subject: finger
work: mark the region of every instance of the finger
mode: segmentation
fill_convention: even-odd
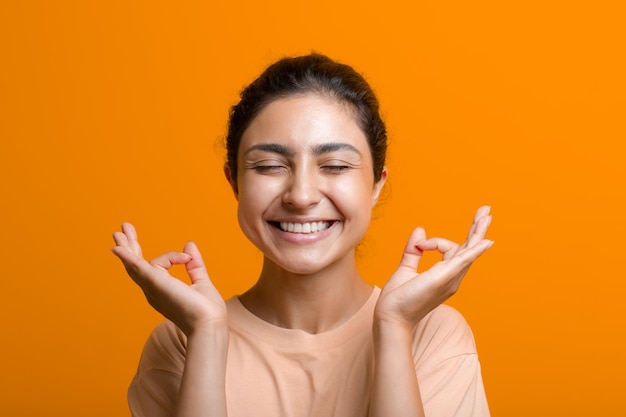
[[[130,245],[126,236],[123,232],[114,232],[113,234],[113,238],[116,244],[116,245],[129,248],[130,250]]]
[[[126,222],[122,224],[122,231],[126,236],[129,245],[133,252],[139,257],[143,257],[142,251],[138,241],[137,233],[133,225]]]
[[[475,260],[491,246],[494,242],[487,240],[483,240],[473,247],[458,250],[456,254],[449,260],[436,263],[433,267],[421,274],[422,282],[428,282],[429,280],[434,283],[438,282],[439,288],[444,290],[444,297],[442,301],[456,292],[462,280]]]
[[[151,270],[154,271],[151,265],[144,259],[135,255],[130,248],[122,246],[117,246],[112,249],[113,254],[119,258],[122,262],[130,277],[141,286],[148,280],[151,278]]]
[[[132,252],[129,247],[124,245],[119,244],[111,249],[112,253],[120,259],[125,265],[136,262],[136,256]]]
[[[149,262],[151,265],[165,270],[169,270],[173,265],[186,264],[191,260],[191,256],[186,253],[172,251],[159,256],[160,257],[155,258]]]
[[[443,259],[446,260],[452,257],[456,253],[459,248],[458,244],[450,240],[438,237],[434,237],[423,241],[418,244],[418,249],[425,251],[431,251],[436,250],[442,254],[443,254]]]
[[[424,228],[418,227],[412,233],[404,249],[400,264],[400,268],[405,268],[411,270],[412,272],[416,272],[421,258],[423,254],[423,249],[419,246],[421,242],[425,241],[426,236]]]
[[[473,234],[477,224],[481,218],[489,214],[490,212],[491,207],[489,206],[481,206],[476,212],[474,216],[473,222],[468,233],[466,241],[467,239],[468,241],[470,237]]]
[[[480,256],[494,244],[494,242],[490,240],[485,239],[472,246],[463,249],[458,251],[453,258],[449,259],[449,266],[458,268],[460,269],[467,268]]]
[[[191,257],[190,261],[186,263],[187,272],[191,280],[192,284],[203,281],[208,281],[209,279],[208,273],[201,255],[195,243],[193,242],[189,242],[184,246],[183,252]]]
[[[474,222],[476,222],[481,218],[489,214],[491,209],[492,208],[488,205],[484,205],[486,206],[481,206],[476,212],[474,218]]]
[[[473,232],[468,238],[464,246],[471,247],[475,245],[479,242],[484,239],[488,228],[491,223],[492,217],[491,215],[486,215],[478,220],[476,224]]]
[[[187,271],[193,285],[197,286],[206,295],[215,299],[221,299],[221,296],[210,279],[202,257],[199,250],[194,242],[188,242],[185,246],[183,250],[192,257],[191,261],[186,264]]]

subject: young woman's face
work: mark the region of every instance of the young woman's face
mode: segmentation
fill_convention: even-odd
[[[360,129],[351,108],[334,100],[314,94],[306,94],[275,100],[265,107],[251,123],[242,137],[238,155],[238,176],[235,190],[239,202],[238,219],[243,232],[271,261],[290,272],[305,274],[317,272],[347,257],[354,257],[354,249],[364,235],[370,222],[371,212],[386,178],[386,170],[378,183],[374,183],[371,153],[365,135]]]

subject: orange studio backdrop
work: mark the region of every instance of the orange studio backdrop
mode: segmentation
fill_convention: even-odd
[[[148,333],[160,321],[110,252],[111,234],[124,220],[136,224],[148,258],[195,239],[224,298],[242,292],[254,282],[262,256],[243,236],[236,223],[236,203],[222,174],[223,152],[220,147],[229,108],[236,101],[239,90],[271,62],[283,56],[317,51],[349,64],[365,75],[379,95],[390,134],[388,189],[358,255],[365,279],[382,287],[394,268],[412,228],[422,224],[429,234],[462,240],[476,207],[490,203],[495,218],[489,235],[497,244],[473,266],[459,293],[448,302],[463,313],[474,330],[493,416],[626,416],[623,396],[626,348],[622,334],[626,325],[624,268],[625,159],[624,12],[620,2],[505,2],[492,0],[299,2],[121,1],[5,1],[0,6],[0,228],[2,265],[0,299],[2,330],[0,416],[129,416],[124,395]]]

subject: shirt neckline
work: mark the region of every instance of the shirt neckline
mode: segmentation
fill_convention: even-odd
[[[231,331],[244,337],[249,337],[257,343],[262,343],[277,346],[287,347],[316,348],[327,348],[345,343],[356,336],[365,332],[371,334],[373,319],[373,312],[381,290],[379,287],[374,286],[368,299],[352,316],[339,326],[323,332],[312,334],[300,329],[293,329],[283,328],[269,323],[250,312],[241,302],[237,295],[227,301],[228,314]]]

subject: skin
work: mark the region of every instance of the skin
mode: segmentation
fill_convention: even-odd
[[[373,288],[358,275],[354,249],[367,230],[371,214],[387,176],[386,168],[379,182],[374,183],[371,156],[365,136],[360,130],[351,109],[329,98],[309,94],[280,99],[268,104],[252,122],[242,137],[238,158],[238,178],[232,178],[226,166],[225,173],[239,203],[239,224],[246,235],[264,254],[263,266],[257,283],[239,299],[254,314],[274,325],[319,333],[341,325],[365,303]],[[398,268],[383,288],[375,309],[373,334],[375,359],[374,381],[370,401],[370,416],[424,416],[411,350],[411,331],[424,316],[456,292],[469,267],[494,242],[484,239],[490,222],[489,207],[484,206],[477,211],[466,241],[460,244],[438,237],[427,238],[424,229],[416,228],[407,242]],[[196,244],[188,243],[182,252],[169,252],[148,262],[143,257],[134,227],[126,222],[114,236],[113,253],[120,258],[130,276],[142,289],[151,305],[180,328],[188,336],[187,353],[176,416],[226,416],[225,373],[228,345],[228,319],[224,302],[210,280]],[[284,232],[278,227],[279,222],[307,223],[325,221],[329,229],[309,234]],[[416,273],[420,259],[424,251],[439,251],[443,259],[427,271]],[[185,264],[191,284],[184,283],[169,275],[168,269],[175,264]]]
[[[339,325],[357,311],[369,296],[372,288],[362,280],[357,271],[354,252],[369,226],[371,213],[386,178],[386,169],[381,182],[374,183],[372,161],[366,138],[356,123],[351,109],[330,99],[314,95],[307,95],[278,100],[267,106],[252,122],[242,137],[238,158],[238,179],[230,179],[239,202],[238,210],[239,224],[246,235],[264,254],[263,268],[255,286],[240,298],[242,303],[256,315],[278,326],[303,329],[311,333],[318,333]],[[284,233],[273,223],[282,221],[304,223],[312,221],[327,221],[332,225],[322,233],[303,234]]]

